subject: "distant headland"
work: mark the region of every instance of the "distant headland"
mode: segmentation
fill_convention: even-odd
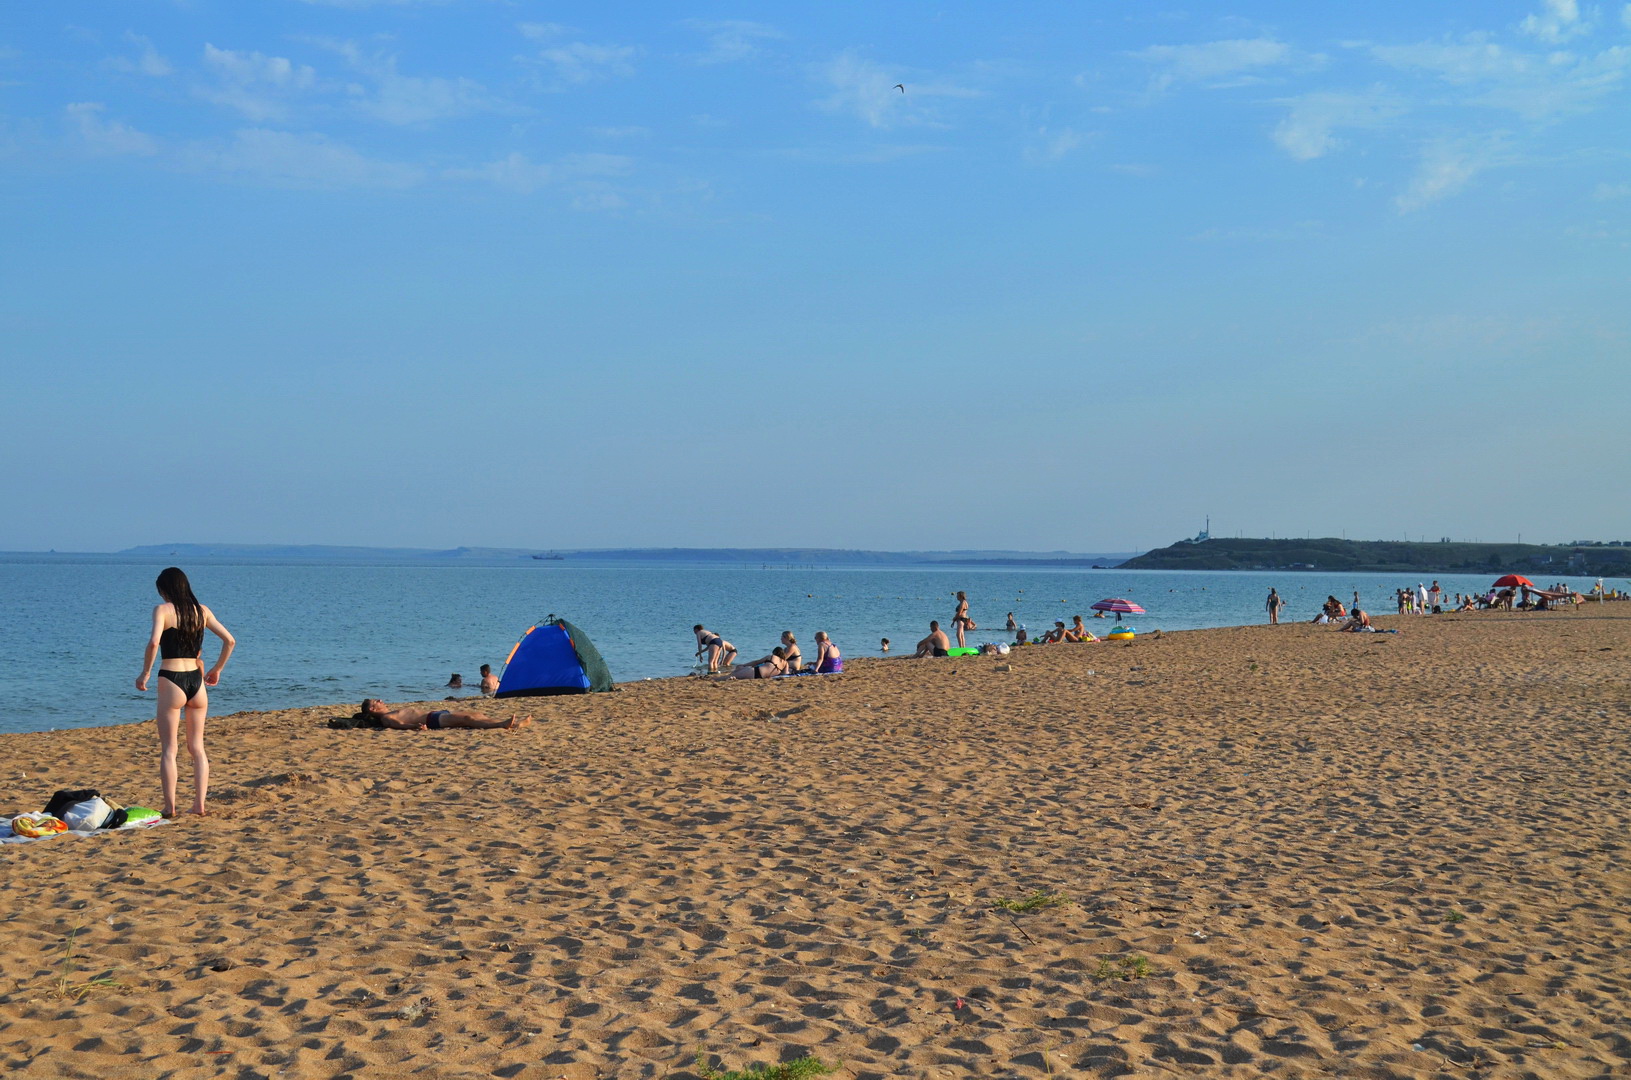
[[[1624,542],[1583,542],[1571,545],[1535,545],[1512,543],[1365,541],[1330,538],[1273,539],[1253,538],[1216,538],[1203,535],[1142,554],[1121,564],[1123,569],[1160,570],[1262,570],[1451,573],[1515,572],[1575,576],[1631,576],[1631,547]]]

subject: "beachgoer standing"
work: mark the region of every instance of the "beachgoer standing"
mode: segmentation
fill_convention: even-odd
[[[153,609],[151,635],[145,651],[143,668],[135,684],[139,691],[146,692],[153,661],[159,659],[156,722],[161,750],[160,771],[164,816],[175,817],[177,786],[177,744],[180,725],[185,714],[187,751],[193,763],[195,795],[191,812],[200,815],[206,814],[206,798],[210,773],[203,740],[208,701],[206,686],[216,686],[236,642],[210,609],[197,602],[185,573],[174,566],[162,571],[154,584],[164,602]],[[215,665],[206,672],[201,663],[203,633],[207,629],[221,640],[221,650]]]
[[[1439,611],[1441,604],[1443,592],[1438,582],[1435,579],[1428,591],[1429,601],[1429,606],[1428,610],[1435,613]]]
[[[481,694],[485,697],[493,697],[499,688],[500,680],[492,671],[490,665],[485,663],[480,666],[480,680],[479,687]]]
[[[1418,583],[1416,595],[1417,610],[1417,614],[1425,614],[1431,611],[1428,605],[1429,595],[1426,587],[1423,583]]]
[[[1006,622],[1006,631],[1011,634],[1018,630],[1018,625],[1012,612],[1008,612]]]
[[[1265,605],[1271,624],[1277,624],[1281,610],[1284,605],[1284,600],[1280,597],[1275,588],[1271,587],[1270,591],[1265,601]]]
[[[953,622],[959,648],[966,646],[965,630],[972,630],[977,628],[976,624],[968,617],[968,604],[965,593],[959,590],[956,594],[956,607]]]

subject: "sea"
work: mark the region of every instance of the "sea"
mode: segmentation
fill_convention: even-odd
[[[479,695],[445,688],[455,671],[473,687],[483,662],[500,672],[514,644],[531,625],[555,613],[590,636],[619,682],[687,675],[695,665],[692,626],[701,621],[737,646],[744,661],[768,654],[783,630],[792,630],[809,656],[815,631],[826,630],[846,657],[881,657],[880,639],[890,638],[893,656],[911,650],[934,618],[949,630],[955,591],[965,590],[977,628],[968,643],[1013,640],[1003,629],[1009,612],[1034,635],[1108,597],[1127,597],[1148,610],[1124,620],[1143,633],[1265,622],[1264,597],[1275,586],[1289,604],[1282,621],[1311,620],[1329,594],[1348,604],[1357,589],[1367,611],[1393,613],[1395,589],[1429,579],[1406,575],[1299,572],[1182,572],[934,566],[926,568],[628,563],[504,559],[483,563],[268,561],[201,556],[184,564],[196,592],[239,642],[219,686],[209,690],[211,715],[357,702],[367,695],[396,702]],[[155,692],[135,690],[156,597],[153,581],[167,562],[147,556],[0,554],[0,703],[0,733],[128,723],[152,718]],[[1446,594],[1484,591],[1493,579],[1487,575],[1438,575]],[[1535,580],[1589,591],[1594,579],[1561,576]],[[219,642],[206,634],[205,661],[212,662]]]

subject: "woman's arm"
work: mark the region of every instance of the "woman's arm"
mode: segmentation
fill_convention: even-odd
[[[216,663],[205,675],[206,685],[213,686],[218,684],[220,675],[235,647],[235,639],[230,633],[216,618],[214,613],[206,607],[202,609],[205,619],[205,627],[222,640],[222,647]]]
[[[137,690],[143,692],[147,691],[150,672],[159,649],[159,643],[164,629],[163,612],[164,605],[157,605],[154,609],[150,638],[145,649],[143,667],[135,683]]]

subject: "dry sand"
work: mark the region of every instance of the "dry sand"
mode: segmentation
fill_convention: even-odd
[[[699,1047],[733,1069],[814,1053],[850,1077],[1150,1077],[1581,1078],[1631,1075],[1631,879],[1626,860],[1631,802],[1631,612],[1613,605],[1570,613],[1386,619],[1401,635],[1350,635],[1304,625],[1177,633],[1120,644],[1028,648],[1000,660],[859,661],[842,677],[720,684],[680,679],[629,685],[597,697],[481,703],[496,715],[537,714],[526,731],[333,732],[322,725],[338,706],[211,719],[215,815],[146,831],[0,848],[0,1068],[25,1077],[690,1077]],[[152,724],[0,738],[0,803],[36,810],[57,787],[97,786],[127,802],[157,803]],[[1069,903],[1011,915],[992,903],[1055,893]]]

